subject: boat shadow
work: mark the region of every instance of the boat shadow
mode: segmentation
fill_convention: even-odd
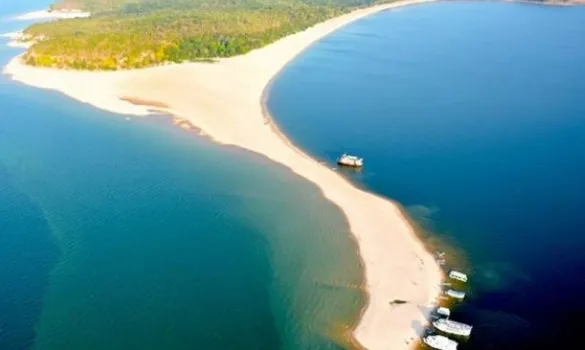
[[[358,167],[350,166],[339,164],[338,163],[336,168],[334,168],[334,169],[351,174],[357,174],[362,173],[363,169],[363,167]]]

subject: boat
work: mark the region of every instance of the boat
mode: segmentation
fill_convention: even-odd
[[[458,271],[452,270],[451,272],[450,270],[449,276],[452,280],[453,279],[463,282],[467,282],[468,279],[466,274],[463,273]]]
[[[440,265],[445,265],[446,263],[445,254],[447,253],[443,252],[438,252],[438,251],[434,254],[436,255],[435,258],[436,262]]]
[[[434,349],[441,350],[457,350],[458,343],[444,336],[440,335],[430,335],[423,338],[423,342],[430,347]]]
[[[469,325],[448,319],[442,318],[437,320],[432,323],[435,328],[443,332],[454,335],[467,337],[470,336],[473,327]]]
[[[340,156],[337,160],[337,163],[340,165],[355,167],[362,167],[363,165],[363,158],[360,158],[356,156],[349,155],[344,153],[344,154]]]
[[[449,309],[445,307],[439,307],[436,311],[436,312],[439,316],[443,316],[448,318],[450,315],[450,309]]]
[[[465,298],[465,292],[455,290],[451,289],[448,289],[446,292],[447,295],[453,298],[462,300],[463,299]]]

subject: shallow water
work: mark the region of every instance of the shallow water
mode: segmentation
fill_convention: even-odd
[[[358,184],[402,202],[437,241],[450,244],[462,254],[471,275],[470,296],[457,309],[453,318],[476,325],[472,336],[463,348],[474,349],[561,348],[578,344],[583,305],[580,298],[585,292],[584,228],[585,186],[585,66],[585,8],[498,3],[455,2],[430,4],[386,11],[351,24],[316,44],[285,69],[274,85],[267,104],[276,121],[292,140],[310,153],[333,164],[339,154],[347,152],[365,156],[365,170],[348,173]]]
[[[356,247],[339,210],[323,198],[315,186],[263,158],[234,148],[216,145],[194,133],[174,127],[166,117],[129,118],[102,112],[52,92],[25,87],[2,76],[0,80],[0,249],[2,289],[0,293],[0,348],[5,349],[259,349],[340,349],[346,329],[355,321],[363,302],[360,267]],[[1,4],[2,15],[35,10],[47,5],[40,1],[16,8]],[[0,39],[0,61],[2,65],[20,51],[4,47],[4,39]],[[0,20],[0,32],[11,32],[26,24]]]

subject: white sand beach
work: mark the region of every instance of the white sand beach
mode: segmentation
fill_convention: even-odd
[[[22,32],[18,31],[14,32],[12,32],[0,34],[0,37],[5,38],[7,38],[13,40],[17,40],[21,38],[23,34]]]
[[[6,44],[8,47],[23,48],[28,48],[32,45],[29,43],[23,42],[16,40],[12,40],[14,41],[11,41]]]
[[[379,350],[411,348],[426,319],[422,309],[435,299],[443,276],[432,255],[428,253],[396,205],[390,201],[357,188],[337,173],[304,154],[289,143],[264,113],[262,102],[263,95],[270,82],[288,62],[318,39],[355,20],[382,10],[423,3],[431,0],[403,1],[362,9],[325,22],[244,55],[222,60],[216,64],[196,63],[164,66],[140,70],[112,72],[83,72],[36,68],[23,65],[17,56],[4,69],[4,73],[23,83],[42,88],[53,89],[102,109],[128,115],[146,115],[149,107],[135,105],[120,99],[121,97],[144,101],[156,102],[157,108],[189,121],[219,143],[234,145],[265,156],[285,166],[318,186],[326,197],[343,211],[358,244],[365,271],[365,288],[369,297],[369,301],[354,332],[355,337],[366,349]],[[397,298],[409,303],[394,306],[389,303]]]
[[[5,38],[9,39],[9,42],[5,44],[9,47],[23,48],[27,48],[31,45],[30,43],[22,42],[21,40],[23,36],[23,32],[12,32],[8,33],[0,34],[0,38]]]
[[[67,11],[57,11],[39,10],[19,15],[12,17],[12,20],[28,21],[48,19],[62,19],[81,18],[90,17],[90,12],[74,11],[75,10]]]

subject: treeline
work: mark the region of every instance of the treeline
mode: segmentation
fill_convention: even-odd
[[[24,31],[28,37],[35,38],[36,43],[24,55],[25,62],[36,66],[81,69],[86,70],[109,70],[139,68],[173,62],[212,60],[246,53],[283,37],[302,30],[353,9],[357,6],[370,3],[376,0],[64,0],[56,3],[52,9],[77,9],[91,11],[95,14],[91,18],[63,20],[33,25]]]
[[[287,35],[303,30],[317,23],[338,15],[344,11],[340,7],[298,6],[257,10],[243,10],[209,11],[197,10],[185,11],[161,10],[139,15],[98,16],[94,18],[67,20],[38,24],[29,27],[25,33],[30,36],[42,39],[28,50],[24,57],[26,63],[37,66],[81,69],[88,70],[109,70],[139,68],[171,62],[206,60],[243,54],[253,49],[261,47]]]
[[[51,6],[54,10],[75,9],[82,10],[91,12],[95,14],[116,12],[119,13],[142,13],[164,9],[179,9],[183,10],[190,9],[258,9],[276,6],[291,6],[302,4],[321,6],[353,7],[371,4],[377,0],[60,0]]]

